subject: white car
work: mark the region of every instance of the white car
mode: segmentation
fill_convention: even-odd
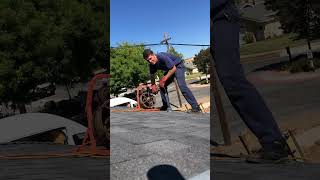
[[[131,107],[129,108],[133,108],[137,106],[137,101],[133,100],[129,98],[123,97],[116,97],[118,98],[114,98],[110,99],[110,108],[114,108],[112,107],[127,105]]]
[[[4,118],[0,119],[0,143],[21,142],[28,141],[50,142],[64,144],[73,145],[77,145],[81,144],[83,135],[86,131],[86,127],[78,123],[60,116],[44,113],[25,113]]]

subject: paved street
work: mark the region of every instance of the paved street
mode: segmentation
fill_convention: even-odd
[[[123,112],[121,113],[111,113],[111,176],[113,180],[119,179],[120,180],[147,179],[147,173],[153,166],[167,164],[173,166],[186,178],[193,177],[210,169],[209,144],[210,129],[209,122],[209,114],[202,114],[192,115],[181,112]]]

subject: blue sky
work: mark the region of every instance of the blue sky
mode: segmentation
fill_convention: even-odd
[[[209,17],[210,5],[210,0],[110,0],[110,38],[111,46],[118,46],[119,43],[126,42],[139,44],[142,43],[146,44],[155,43],[159,43],[163,38],[164,31],[172,38],[169,42],[174,43],[201,44],[210,45],[210,21]],[[173,46],[177,51],[183,54],[185,58],[191,57],[198,53],[202,47]],[[151,48],[156,52],[161,52],[166,51],[166,46],[152,46]]]

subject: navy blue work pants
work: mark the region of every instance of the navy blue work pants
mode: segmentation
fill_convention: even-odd
[[[224,18],[220,18],[212,23],[211,42],[211,53],[213,54],[213,58],[218,76],[231,103],[242,119],[248,127],[256,136],[259,140],[262,146],[267,150],[266,148],[272,148],[272,142],[277,141],[282,141],[283,138],[278,126],[271,112],[256,89],[246,78],[241,64],[240,64],[239,41],[239,22],[236,17],[227,16]]]
[[[175,77],[176,77],[177,83],[182,94],[186,100],[192,107],[192,108],[196,108],[198,105],[198,104],[195,98],[190,90],[187,86],[185,79],[185,69],[184,65],[181,64],[176,67],[176,72],[167,80],[165,84],[165,88],[160,88],[160,92],[162,100],[164,106],[167,106],[167,101],[165,97],[165,94],[167,90],[167,86],[173,82],[174,78]],[[166,71],[165,74],[167,73]]]

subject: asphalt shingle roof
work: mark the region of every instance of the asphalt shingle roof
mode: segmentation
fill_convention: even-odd
[[[270,21],[274,19],[272,16],[273,14],[274,16],[274,12],[270,10],[267,10],[264,4],[263,3],[259,3],[253,6],[247,6],[243,8],[240,9],[240,15],[242,19],[251,20],[249,21],[261,22],[259,23]]]
[[[70,152],[75,147],[73,146],[50,144],[2,144],[0,147],[0,179],[3,180],[9,179],[22,180],[38,180],[42,179],[49,180],[89,180],[104,180],[108,179],[109,175],[109,157],[102,158],[86,157],[71,157],[46,158],[38,159],[40,158],[26,159],[27,158],[19,159],[10,159],[2,158],[3,156],[12,155],[23,154],[28,155],[38,153],[44,154],[50,152],[60,153],[63,152]]]
[[[190,178],[206,171],[210,169],[210,158],[209,149],[210,127],[209,114],[190,114],[182,112],[121,112],[119,113],[111,113],[111,179],[124,180],[147,179],[147,174],[154,166],[167,164],[177,168],[184,178]]]

